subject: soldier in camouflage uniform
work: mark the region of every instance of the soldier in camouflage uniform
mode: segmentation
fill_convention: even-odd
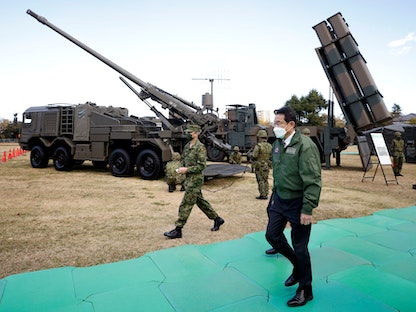
[[[167,163],[165,168],[166,176],[166,181],[168,185],[168,192],[172,192],[176,190],[176,185],[181,185],[181,191],[184,191],[184,184],[185,176],[175,171],[181,166],[180,159],[182,158],[178,152],[174,152],[172,156],[172,160]]]
[[[393,158],[393,169],[395,176],[402,176],[401,172],[405,156],[404,155],[404,141],[401,137],[401,133],[399,132],[395,132],[395,136],[391,144],[391,150]]]
[[[207,154],[205,146],[199,141],[198,136],[201,130],[200,126],[194,125],[189,125],[187,131],[191,135],[191,139],[184,148],[181,163],[182,167],[178,168],[178,172],[185,175],[185,193],[179,208],[178,217],[175,223],[176,228],[163,234],[167,237],[173,239],[182,237],[182,228],[186,223],[194,205],[196,204],[209,219],[214,220],[214,225],[211,229],[211,231],[218,231],[224,221],[215,211],[211,206],[203,197],[201,190],[204,179],[203,171],[206,166]]]
[[[265,200],[268,198],[269,186],[268,179],[269,173],[271,166],[271,152],[272,148],[271,144],[267,142],[267,134],[265,130],[259,130],[257,136],[259,141],[254,148],[253,152],[251,157],[253,161],[253,167],[255,171],[258,188],[260,195],[255,198],[257,199]]]
[[[232,164],[241,164],[241,153],[239,151],[239,147],[237,146],[236,145],[233,149],[233,151],[230,156],[229,163]]]

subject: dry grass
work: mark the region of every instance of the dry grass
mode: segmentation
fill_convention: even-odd
[[[0,228],[0,278],[17,273],[64,266],[89,266],[139,257],[148,252],[185,244],[205,244],[240,238],[250,232],[264,231],[267,222],[266,209],[267,201],[256,201],[257,186],[254,174],[248,172],[242,175],[208,181],[203,188],[204,195],[226,222],[219,232],[210,232],[212,222],[195,207],[185,228],[182,239],[170,240],[163,237],[163,232],[172,229],[183,193],[178,191],[169,194],[164,180],[146,181],[136,177],[116,178],[106,171],[97,171],[88,163],[70,172],[56,172],[51,163],[47,169],[31,169],[28,153],[0,164]],[[412,189],[416,175],[416,164],[404,164],[403,176],[399,178],[399,185],[391,183],[387,186],[379,168],[374,181],[367,179],[361,182],[363,174],[359,155],[342,155],[342,166],[323,171],[323,189],[320,206],[314,213],[314,221],[332,218],[347,218],[368,215],[378,210],[387,208],[412,206],[416,204],[416,190]],[[0,155],[17,145],[0,144]],[[392,178],[391,168],[384,171]]]

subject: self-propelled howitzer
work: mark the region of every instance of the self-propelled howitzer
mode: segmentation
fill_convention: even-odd
[[[27,13],[36,19],[41,23],[47,26],[76,45],[101,61],[125,77],[139,86],[141,90],[138,94],[139,98],[143,101],[150,99],[160,104],[164,109],[168,109],[171,116],[177,119],[175,120],[180,120],[179,125],[170,123],[168,118],[161,118],[164,127],[171,130],[174,128],[176,132],[183,132],[182,127],[188,123],[192,123],[200,125],[202,129],[201,140],[206,144],[227,152],[231,150],[231,146],[211,134],[216,131],[218,127],[219,118],[215,115],[211,113],[204,113],[202,108],[175,95],[169,93],[149,83],[147,83],[94,50],[51,23],[45,18],[36,14],[32,10],[27,10]],[[156,109],[146,102],[153,112]]]

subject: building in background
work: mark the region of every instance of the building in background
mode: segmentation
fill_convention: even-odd
[[[260,110],[256,112],[259,120],[259,123],[270,124],[271,120],[271,112],[268,110]]]

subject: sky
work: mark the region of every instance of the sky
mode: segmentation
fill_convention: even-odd
[[[255,104],[258,110],[272,111],[282,106],[293,96],[306,96],[312,88],[321,93],[326,100],[330,97],[329,83],[315,51],[321,44],[312,27],[339,12],[345,19],[389,111],[398,103],[403,114],[416,113],[415,71],[416,67],[416,2],[400,0],[395,1],[377,0],[313,0],[284,1],[280,0],[113,0],[0,0],[0,36],[1,40],[0,59],[0,118],[12,120],[15,113],[22,119],[22,114],[28,107],[59,103],[79,104],[89,101],[98,105],[126,107],[132,115],[143,117],[154,115],[119,79],[120,74],[26,13],[30,9],[142,80],[201,106],[202,95],[211,92],[211,84],[208,79],[212,79],[214,106],[222,117],[227,104]],[[335,116],[343,117],[336,101]],[[166,114],[156,103],[155,107]]]

